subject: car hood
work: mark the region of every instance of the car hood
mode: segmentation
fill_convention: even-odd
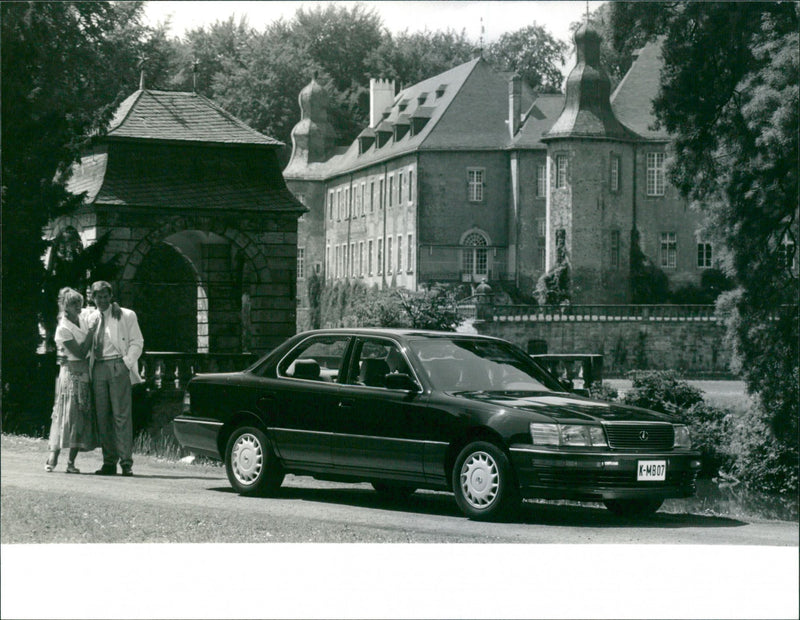
[[[452,395],[456,397],[494,405],[519,411],[526,411],[550,417],[557,421],[579,421],[590,422],[594,421],[625,422],[675,422],[670,415],[640,408],[586,398],[565,393],[541,392],[459,392]]]

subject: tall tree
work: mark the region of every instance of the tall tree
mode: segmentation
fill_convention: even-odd
[[[568,47],[566,43],[555,39],[545,28],[535,23],[514,32],[503,34],[497,41],[489,46],[487,57],[505,70],[514,71],[536,91],[551,93],[560,92],[563,80],[563,75],[559,67],[565,62],[565,57]]]
[[[148,53],[146,41],[153,32],[140,24],[142,3],[72,2],[15,2],[0,4],[2,59],[2,333],[2,364],[4,397],[24,394],[31,379],[32,356],[39,337],[37,327],[44,270],[41,258],[47,246],[42,239],[42,227],[52,218],[73,208],[81,201],[64,190],[62,177],[56,178],[56,172],[64,172],[77,155],[84,140],[93,131],[102,131],[121,98],[133,91],[138,83],[137,59]],[[55,298],[44,302],[55,305]]]
[[[683,2],[679,3],[613,3],[612,26],[617,50],[641,45],[641,37],[663,36],[662,50],[664,59],[660,92],[653,105],[658,121],[673,135],[670,178],[683,195],[706,214],[706,231],[714,236],[723,255],[724,267],[740,288],[733,301],[736,319],[731,322],[735,345],[749,391],[759,395],[765,415],[779,438],[797,443],[800,380],[798,296],[798,276],[795,264],[798,233],[798,109],[798,78],[800,71],[798,36],[800,5],[794,2],[746,3]]]

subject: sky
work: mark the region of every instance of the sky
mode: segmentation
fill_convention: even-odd
[[[162,22],[171,16],[171,35],[182,36],[186,30],[228,19],[233,14],[237,20],[245,15],[250,26],[259,30],[281,17],[288,21],[302,5],[307,8],[335,3],[349,8],[358,3],[374,9],[381,17],[384,25],[391,33],[398,33],[407,29],[411,32],[427,30],[431,31],[452,29],[458,32],[464,30],[469,39],[480,41],[482,26],[485,44],[495,41],[504,33],[516,31],[533,23],[546,27],[555,38],[571,43],[570,24],[580,20],[585,15],[587,2],[581,0],[569,1],[491,1],[457,0],[424,1],[420,0],[354,2],[350,1],[325,2],[321,1],[192,1],[149,1],[145,6],[145,19],[152,25]],[[589,11],[595,11],[603,2],[589,1]]]

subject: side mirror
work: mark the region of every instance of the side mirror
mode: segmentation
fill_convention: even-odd
[[[385,385],[387,389],[402,390],[415,392],[419,392],[419,386],[410,375],[403,373],[390,373],[385,376]]]

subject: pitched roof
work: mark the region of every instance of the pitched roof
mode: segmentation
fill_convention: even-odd
[[[132,173],[127,160],[102,147],[95,152],[86,154],[72,166],[72,174],[66,184],[67,190],[74,194],[86,193],[84,204],[156,208],[165,210],[268,211],[302,212],[306,210],[283,184],[266,183],[260,174],[239,174],[236,170],[222,168],[213,162],[195,162],[190,166],[168,164],[147,166]]]
[[[546,94],[538,96],[525,114],[519,130],[511,144],[511,148],[547,148],[541,138],[550,128],[558,117],[563,107],[565,98],[563,94]]]
[[[654,129],[655,117],[652,110],[652,103],[659,91],[660,85],[660,75],[663,64],[661,53],[662,39],[647,44],[639,51],[638,56],[611,96],[612,109],[619,120],[645,138],[654,139],[668,139],[669,135],[664,129]]]
[[[184,141],[200,143],[233,144],[276,147],[284,144],[258,132],[208,99],[197,93],[146,90],[137,90],[119,106],[108,128],[107,137],[114,139],[140,139],[166,141]]]

